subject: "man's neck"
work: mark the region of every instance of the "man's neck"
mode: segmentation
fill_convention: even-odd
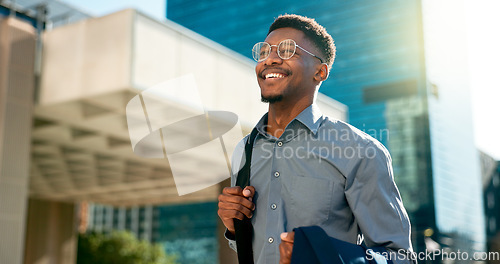
[[[282,101],[270,104],[269,105],[267,127],[267,133],[274,136],[274,137],[279,138],[283,133],[287,125],[297,116],[305,109],[310,106],[313,102],[313,98],[303,98],[303,100],[300,100],[294,103],[291,103]]]

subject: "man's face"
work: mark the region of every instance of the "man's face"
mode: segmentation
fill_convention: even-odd
[[[294,102],[305,96],[313,96],[317,84],[313,78],[320,64],[318,59],[308,54],[301,49],[297,47],[294,55],[290,59],[284,60],[279,57],[277,53],[276,47],[272,47],[272,50],[268,58],[258,63],[256,67],[256,73],[259,85],[261,89],[261,96],[263,101],[272,103],[284,100]],[[307,39],[303,32],[293,28],[282,28],[272,31],[264,41],[272,45],[277,45],[282,41],[286,39],[291,39],[295,41],[297,45],[315,54],[319,54],[318,50],[309,39]]]

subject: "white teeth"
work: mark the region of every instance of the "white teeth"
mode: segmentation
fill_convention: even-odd
[[[284,74],[278,73],[269,73],[265,75],[266,80],[268,78],[284,78],[285,76]]]

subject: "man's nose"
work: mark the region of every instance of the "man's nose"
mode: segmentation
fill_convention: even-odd
[[[265,65],[280,64],[282,63],[282,59],[279,57],[277,47],[271,47],[271,50],[269,55],[264,61],[264,63]]]

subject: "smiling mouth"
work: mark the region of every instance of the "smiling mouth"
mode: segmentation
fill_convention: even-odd
[[[285,74],[277,73],[269,73],[265,75],[265,77],[264,75],[265,79],[278,78],[283,78],[287,76]]]
[[[265,81],[267,79],[280,79],[284,78],[288,76],[287,74],[279,73],[269,73],[265,75],[264,76]]]

